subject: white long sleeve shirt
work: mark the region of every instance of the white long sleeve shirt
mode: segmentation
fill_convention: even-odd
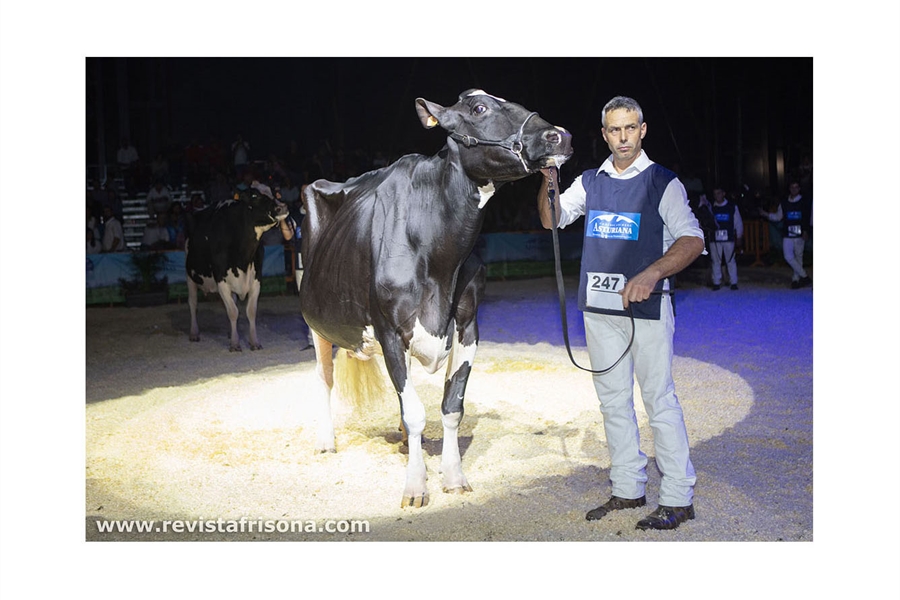
[[[659,207],[659,213],[664,223],[663,242],[663,254],[679,237],[690,236],[704,239],[703,232],[688,203],[686,191],[681,181],[676,176],[669,184],[663,194]],[[559,225],[561,229],[570,224],[584,214],[586,203],[586,192],[581,181],[583,176],[579,175],[568,189],[559,196],[560,217]],[[613,179],[631,179],[653,164],[643,149],[638,157],[630,167],[621,173],[617,172],[613,165],[611,156],[605,160],[598,170],[608,173]]]

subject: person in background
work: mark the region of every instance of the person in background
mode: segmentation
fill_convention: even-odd
[[[104,222],[103,227],[102,252],[120,252],[125,250],[123,227],[116,217],[111,206],[105,205],[103,209]]]
[[[812,204],[811,199],[802,196],[799,181],[792,181],[789,186],[789,194],[787,198],[779,203],[775,212],[768,212],[761,209],[759,213],[773,223],[784,222],[783,241],[783,252],[785,260],[792,269],[792,276],[791,289],[797,289],[813,285],[803,265],[803,254],[812,224]]]
[[[612,498],[586,514],[587,521],[600,519],[612,511],[645,506],[647,456],[641,450],[633,394],[636,376],[653,433],[657,464],[662,474],[658,508],[635,524],[637,529],[674,529],[687,520],[694,519],[693,494],[696,476],[689,454],[689,443],[682,410],[676,396],[672,370],[674,327],[671,277],[692,263],[704,250],[703,232],[688,203],[686,190],[675,174],[651,161],[641,147],[647,128],[640,105],[634,99],[618,96],[608,102],[601,113],[602,135],[612,153],[599,168],[586,169],[554,203],[560,228],[585,215],[585,234],[580,277],[579,306],[583,311],[586,337],[592,370],[609,370],[592,378],[599,400],[611,462]],[[555,219],[549,203],[549,188],[558,189],[558,173],[552,169],[541,169],[545,179],[538,193],[538,208],[543,227],[552,229]]]
[[[161,180],[157,180],[149,191],[146,198],[148,210],[152,217],[161,214],[166,215],[172,202],[171,192],[168,186]]]
[[[102,252],[102,246],[99,240],[96,239],[96,233],[94,228],[88,226],[86,229],[86,254],[96,254]]]
[[[738,279],[736,255],[743,247],[743,224],[739,210],[736,204],[727,200],[725,190],[719,185],[713,191],[714,201],[711,206],[705,196],[701,196],[700,205],[711,213],[714,227],[711,232],[709,246],[712,262],[712,287],[714,291],[721,289],[722,277],[722,266],[724,261],[727,268],[729,281],[731,290],[738,290]]]
[[[250,160],[249,156],[250,146],[248,142],[244,140],[241,134],[237,134],[235,141],[231,145],[231,149],[233,160],[234,173],[239,179],[242,178],[244,172],[249,166]]]
[[[173,249],[174,245],[170,239],[167,225],[168,217],[167,213],[157,213],[154,223],[149,223],[144,230],[141,246],[141,250],[148,250],[152,251]]]
[[[179,202],[173,202],[170,208],[166,224],[168,231],[169,238],[175,250],[184,250],[187,231],[187,221],[183,205]],[[201,195],[195,194],[192,197]]]

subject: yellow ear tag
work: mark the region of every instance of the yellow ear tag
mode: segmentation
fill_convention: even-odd
[[[431,127],[437,126],[439,123],[437,119],[433,116],[429,115],[428,120],[428,126]]]
[[[239,194],[237,193],[235,193],[233,199],[235,200],[239,200]]]

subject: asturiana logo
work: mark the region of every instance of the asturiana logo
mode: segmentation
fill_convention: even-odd
[[[625,240],[638,240],[640,226],[640,213],[615,213],[604,211],[590,211],[586,232],[588,237]]]

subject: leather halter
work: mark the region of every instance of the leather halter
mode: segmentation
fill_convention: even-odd
[[[530,172],[522,155],[524,147],[521,141],[524,133],[524,127],[531,118],[539,114],[536,112],[531,112],[525,119],[516,134],[510,136],[503,140],[485,140],[452,131],[449,132],[449,137],[461,143],[467,148],[475,147],[479,145],[490,146],[498,146],[506,149],[512,152],[519,160],[522,164],[525,171]]]

